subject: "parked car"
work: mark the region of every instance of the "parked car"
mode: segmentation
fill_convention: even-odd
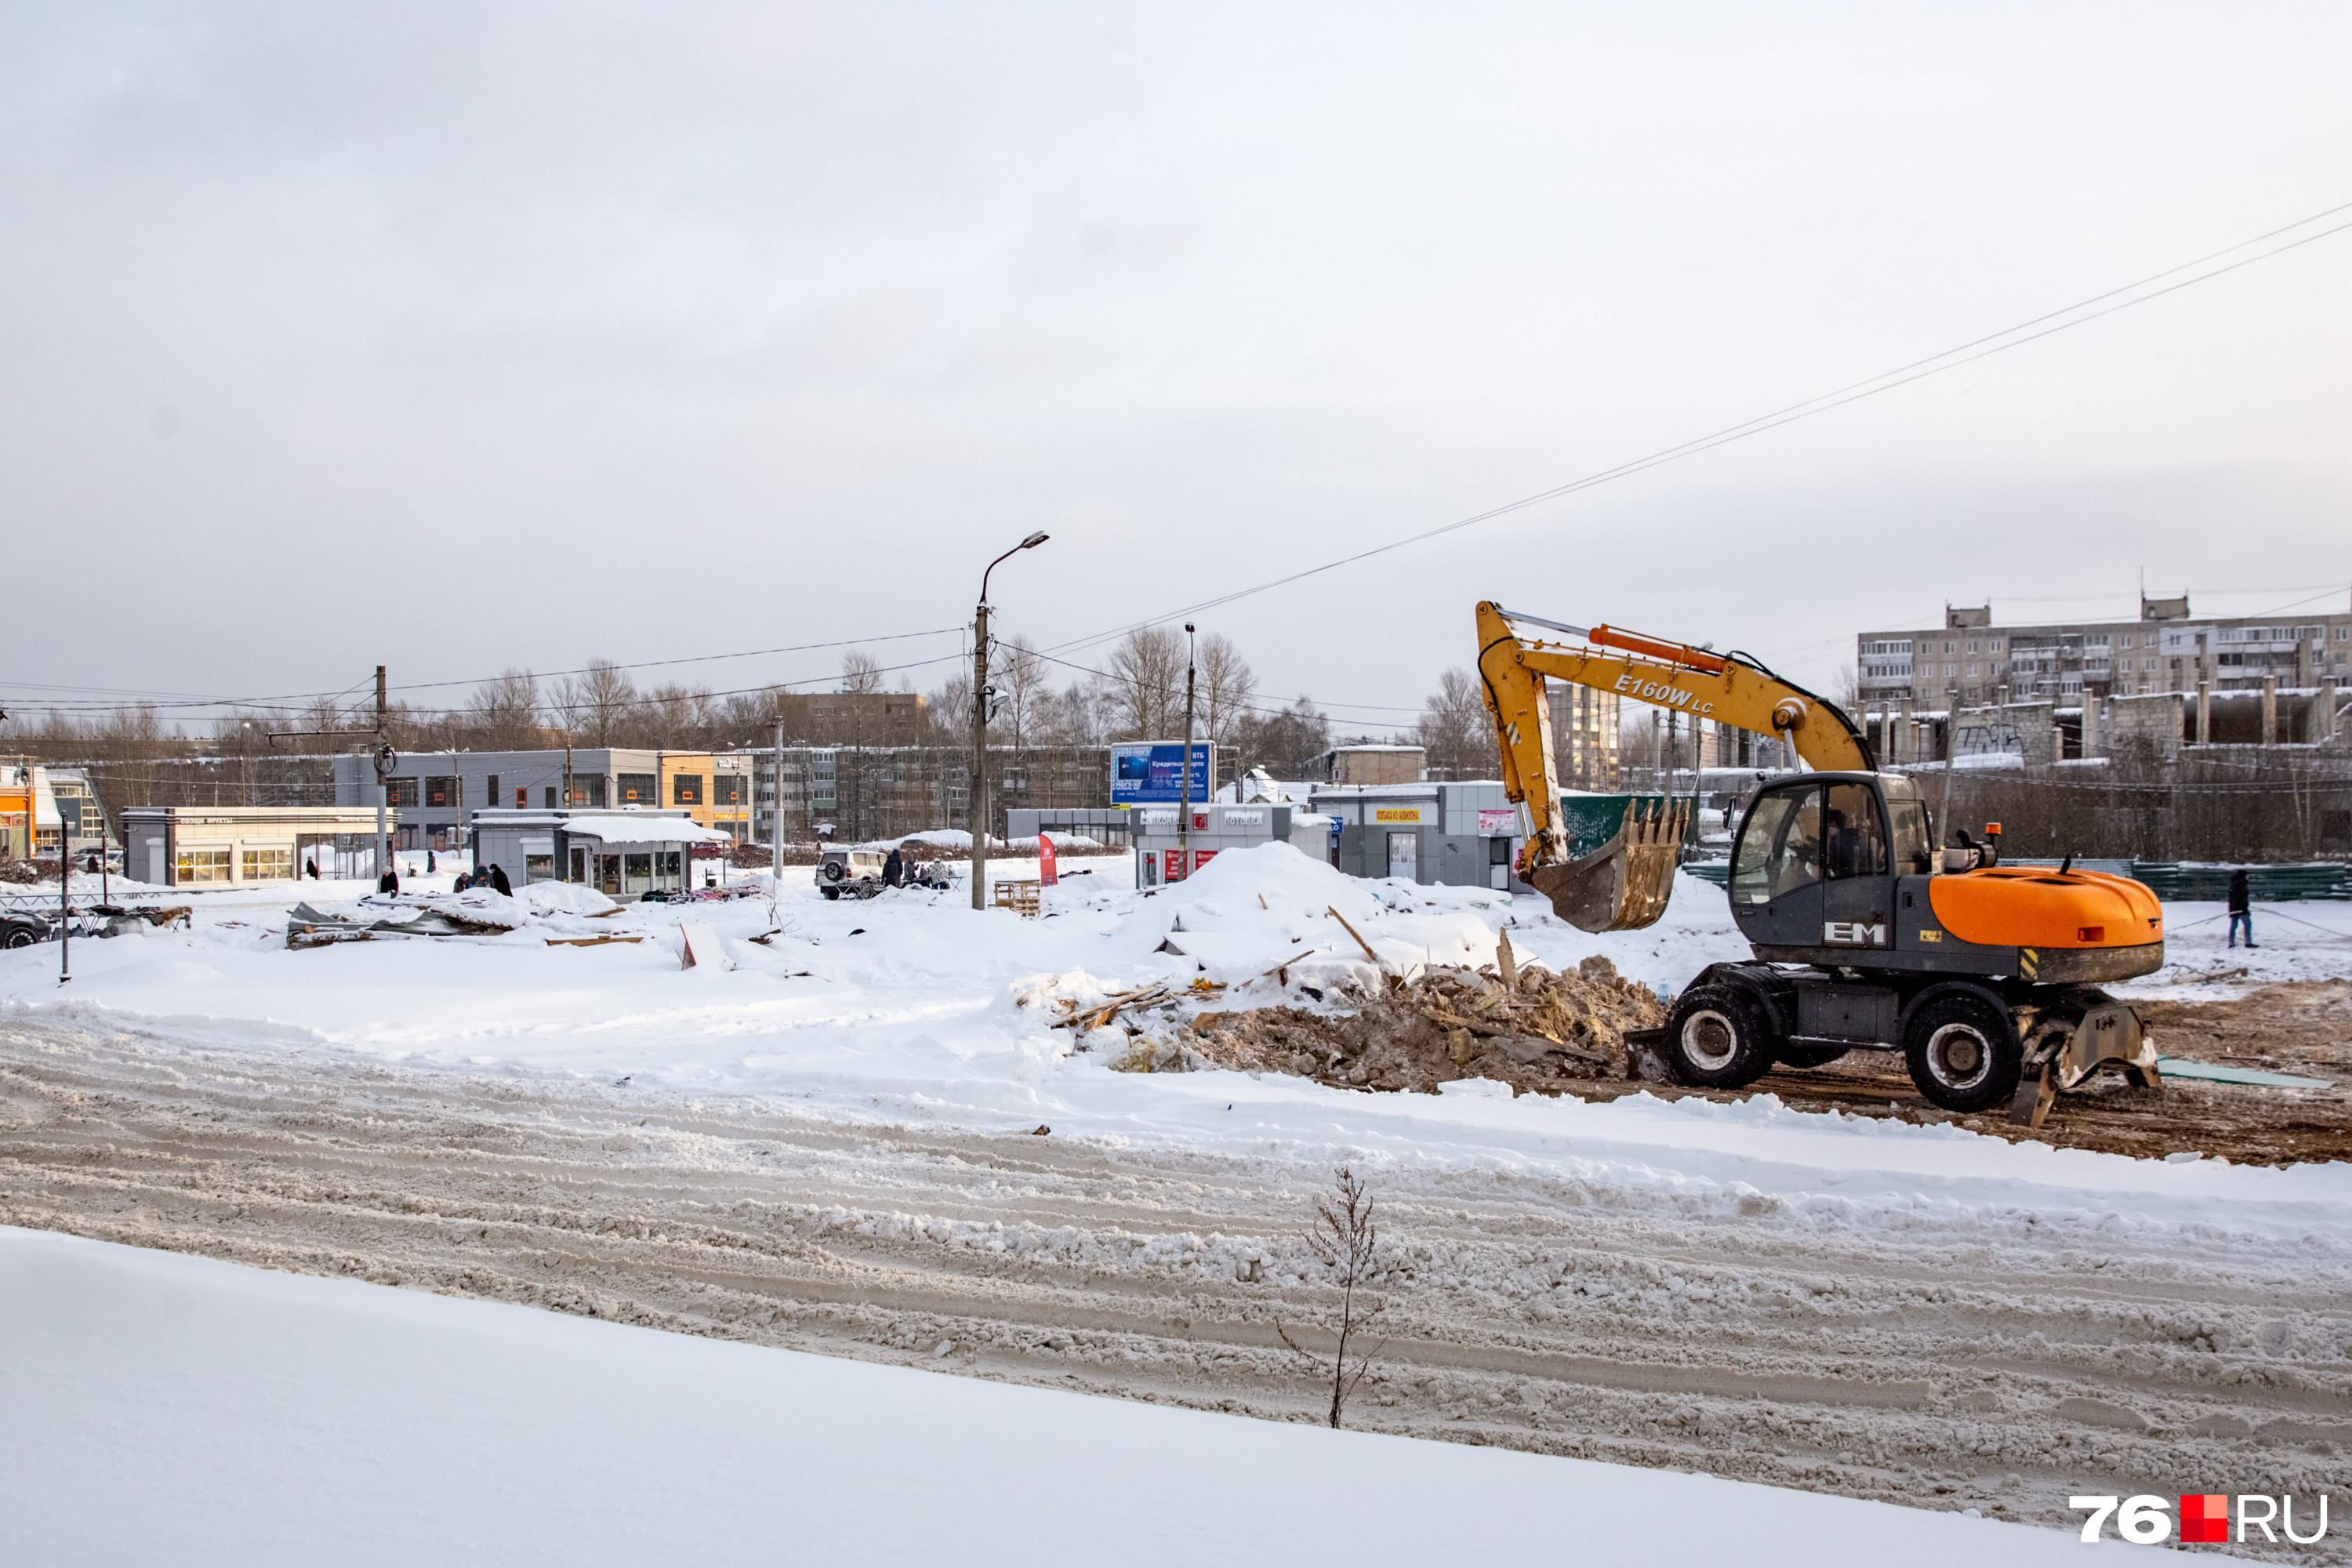
[[[836,900],[844,896],[861,899],[874,898],[883,890],[884,854],[879,851],[842,847],[826,847],[815,870],[815,883],[826,900]]]
[[[18,912],[0,912],[0,949],[18,949],[48,940],[54,922],[42,916]]]

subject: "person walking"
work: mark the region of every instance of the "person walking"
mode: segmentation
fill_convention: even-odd
[[[512,897],[512,890],[509,879],[500,865],[493,863],[489,869],[489,883],[499,894]]]
[[[428,874],[437,872],[437,866],[435,852],[428,847],[426,870]]]
[[[399,883],[396,858],[384,871],[379,879],[378,892],[387,894],[398,894]]]
[[[895,845],[889,852],[884,865],[883,879],[887,887],[898,888],[904,884],[905,860],[900,847]]]
[[[306,858],[305,867],[307,874],[310,879],[315,880],[319,879],[319,872],[315,857]]]
[[[2247,947],[2251,950],[2258,946],[2254,939],[2251,920],[2249,874],[2243,868],[2232,872],[2228,887],[2227,904],[2229,914],[2229,947],[2235,948],[2240,929],[2243,927]]]

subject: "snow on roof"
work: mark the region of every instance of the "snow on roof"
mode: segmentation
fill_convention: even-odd
[[[575,816],[559,825],[572,837],[592,837],[605,844],[698,843],[732,843],[730,834],[700,826],[685,817],[649,815],[640,816],[614,814]]]

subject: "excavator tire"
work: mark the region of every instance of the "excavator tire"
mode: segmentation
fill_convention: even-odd
[[[1689,1086],[1719,1089],[1740,1089],[1762,1077],[1774,1064],[1776,1043],[1762,1008],[1747,992],[1735,986],[1707,984],[1687,991],[1675,1002],[1660,1047],[1669,1068],[1678,1081]]]
[[[1905,1031],[1905,1048],[1911,1077],[1924,1097],[1942,1109],[1961,1113],[1976,1112],[2011,1102],[2016,1094],[2022,1070],[2022,1049],[2008,1017],[1981,997],[1954,994],[1930,1001],[1914,1014]]]

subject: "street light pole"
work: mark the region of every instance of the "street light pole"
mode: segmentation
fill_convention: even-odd
[[[973,753],[968,815],[972,844],[971,868],[972,908],[977,911],[986,907],[986,868],[990,813],[988,805],[986,759],[990,691],[988,682],[989,624],[988,582],[994,566],[1020,552],[1045,543],[1050,535],[1037,531],[994,560],[984,572],[975,620],[972,733]]]
[[[1194,693],[1193,623],[1187,623],[1188,653],[1185,721],[1180,764],[1180,846],[1179,865],[1183,878],[1188,880],[1192,866],[1189,844],[1190,825],[1192,821],[1190,786],[1193,746]],[[1209,780],[1210,784],[1213,795],[1213,780]]]

